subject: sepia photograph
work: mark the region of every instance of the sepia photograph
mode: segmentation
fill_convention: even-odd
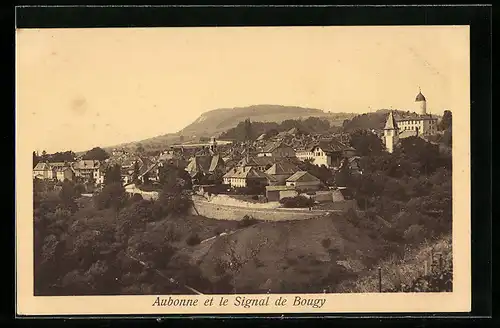
[[[260,27],[17,29],[16,36],[17,196],[17,232],[18,300],[34,313],[89,313],[104,309],[108,313],[120,313],[119,304],[133,306],[134,296],[141,296],[137,311],[188,313],[322,311],[349,310],[358,299],[366,311],[409,309],[404,302],[415,301],[414,311],[429,311],[428,305],[447,311],[470,309],[469,30],[467,26],[322,26],[314,27]]]

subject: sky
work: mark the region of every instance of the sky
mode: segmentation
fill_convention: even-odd
[[[228,108],[259,104],[276,104],[318,108],[326,111],[362,113],[382,108],[412,109],[419,86],[427,99],[428,112],[440,114],[447,108],[455,112],[469,109],[469,30],[467,26],[431,26],[383,27],[368,26],[364,27],[254,27],[78,29],[24,29],[16,31],[16,107],[18,136],[37,150],[51,152],[66,150],[81,151],[97,146],[108,146],[176,132],[197,119],[203,112],[218,108]]]

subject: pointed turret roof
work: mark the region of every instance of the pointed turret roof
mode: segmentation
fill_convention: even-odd
[[[398,129],[398,127],[392,111],[389,114],[388,118],[385,125],[384,130],[393,130]]]

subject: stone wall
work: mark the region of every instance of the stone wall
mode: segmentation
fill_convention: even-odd
[[[159,193],[155,191],[148,192],[144,191],[141,190],[134,185],[127,185],[129,186],[125,186],[125,191],[131,195],[136,194],[136,193],[142,195],[143,198],[147,200],[154,200],[158,199],[159,195]]]
[[[204,216],[208,218],[224,220],[242,220],[245,215],[251,216],[259,220],[276,221],[303,220],[328,214],[329,211],[320,210],[298,209],[279,209],[239,207],[235,206],[216,204],[194,198],[193,203],[193,207],[190,212],[193,214]]]

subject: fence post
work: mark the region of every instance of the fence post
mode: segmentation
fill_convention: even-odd
[[[430,270],[431,274],[432,274],[434,270],[433,271],[434,263],[434,253],[432,249],[431,248],[430,259]]]
[[[382,284],[381,271],[381,267],[378,267],[378,278],[379,292],[382,292]]]

